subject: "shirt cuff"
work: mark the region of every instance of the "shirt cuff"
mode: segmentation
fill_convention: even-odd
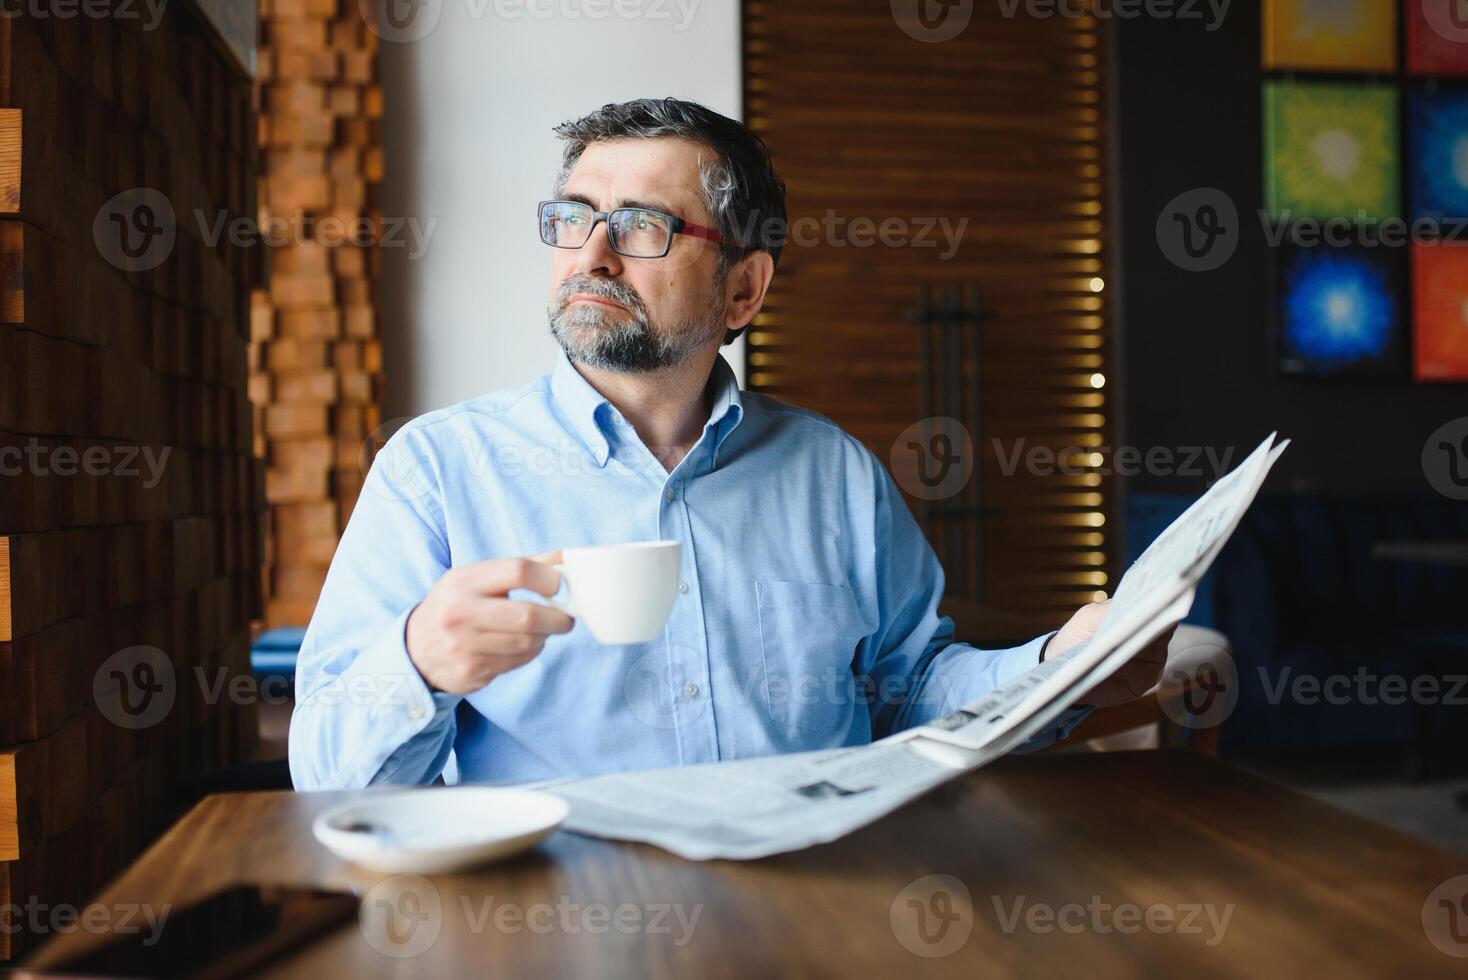
[[[1023,645],[1002,652],[996,671],[999,681],[999,686],[1006,684],[1040,664],[1045,645],[1059,631],[1053,631],[1036,638]]]
[[[362,650],[336,681],[348,704],[365,713],[369,734],[356,757],[347,765],[349,785],[362,785],[388,778],[407,761],[419,755],[410,743],[429,729],[448,724],[462,695],[431,691],[407,653],[405,631],[411,610],[394,619],[377,641]]]

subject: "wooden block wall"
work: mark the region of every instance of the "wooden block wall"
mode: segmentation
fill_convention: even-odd
[[[250,290],[260,280],[259,250],[209,240],[215,218],[253,215],[258,164],[251,82],[216,44],[188,5],[173,2],[152,31],[145,17],[11,15],[0,20],[0,960],[41,939],[11,917],[12,905],[69,903],[80,907],[171,819],[184,779],[246,757],[256,734],[255,705],[209,695],[215,683],[249,672],[249,624],[259,613],[263,479],[252,451],[252,412],[247,393]],[[155,722],[120,724],[108,668],[114,654],[141,644],[161,650],[173,667],[171,704]],[[149,268],[129,267],[114,217],[162,228],[167,215],[114,209],[115,194],[146,187],[174,214],[175,240]]]
[[[380,425],[381,350],[374,292],[378,269],[375,187],[384,175],[380,131],[382,96],[376,81],[376,34],[367,29],[354,0],[267,0],[262,5],[262,49],[257,96],[263,163],[258,195],[262,227],[299,227],[284,246],[267,249],[267,285],[253,296],[250,393],[255,406],[255,452],[267,462],[265,491],[269,507],[263,575],[267,627],[308,624],[334,548],[363,484],[362,446]],[[347,233],[356,226],[367,235]]]

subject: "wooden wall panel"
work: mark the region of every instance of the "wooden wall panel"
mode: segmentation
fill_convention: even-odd
[[[267,0],[262,5],[262,55],[257,98],[264,163],[258,186],[261,222],[294,223],[304,231],[267,253],[267,287],[253,294],[250,394],[256,409],[255,451],[267,464],[265,491],[270,507],[263,585],[266,595],[266,627],[307,625],[337,541],[362,485],[361,447],[380,425],[381,351],[375,299],[375,242],[380,220],[374,209],[375,185],[382,179],[381,92],[375,82],[377,35],[366,28],[355,0]],[[310,524],[294,520],[297,509],[314,505],[326,507]],[[339,233],[364,222],[371,231],[367,244]]]
[[[829,415],[869,446],[909,490],[917,456],[893,449],[901,432],[935,412],[923,400],[921,329],[914,320],[920,290],[980,287],[990,317],[978,329],[978,370],[972,369],[974,331],[930,355],[936,369],[953,368],[980,403],[976,413],[957,415],[977,442],[977,499],[909,500],[948,570],[947,610],[958,619],[963,639],[999,642],[1049,629],[1077,606],[1105,593],[1110,580],[1111,482],[1078,453],[1076,476],[1000,468],[1017,448],[1084,449],[1109,444],[1107,262],[1105,34],[1095,18],[1004,16],[1000,4],[974,3],[971,21],[951,40],[925,44],[902,29],[889,4],[827,0],[745,2],[746,121],[766,140],[787,183],[792,237],[767,304],[749,332],[749,385]],[[935,246],[859,244],[850,222],[900,220],[909,243],[931,224]],[[981,521],[964,523],[961,508],[980,508]],[[941,222],[955,233],[951,251]]]
[[[29,5],[0,19],[0,960],[37,940],[10,905],[83,903],[171,818],[182,780],[247,756],[255,734],[254,706],[203,696],[195,669],[213,683],[249,673],[249,624],[259,611],[261,482],[253,456],[246,367],[250,287],[259,280],[259,251],[207,235],[215,220],[253,215],[257,164],[250,82],[185,3],[172,3],[154,30],[106,3],[89,5],[87,16],[34,16]],[[156,647],[171,666],[172,702],[158,717],[134,724],[118,713],[107,665],[116,653],[141,645]]]

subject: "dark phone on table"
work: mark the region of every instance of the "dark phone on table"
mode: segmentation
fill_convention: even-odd
[[[345,893],[276,886],[242,886],[220,891],[186,908],[174,910],[155,932],[142,927],[137,934],[121,936],[104,947],[87,952],[72,960],[51,966],[46,973],[122,977],[179,977],[220,978],[247,975],[268,961],[307,944],[310,940],[357,915],[359,898]]]

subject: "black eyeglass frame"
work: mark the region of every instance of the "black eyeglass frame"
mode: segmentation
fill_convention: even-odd
[[[542,243],[552,247],[570,250],[577,250],[584,247],[594,233],[598,224],[605,222],[609,225],[608,242],[614,253],[630,258],[653,259],[666,257],[671,250],[674,238],[681,234],[722,246],[727,242],[717,230],[693,223],[662,211],[643,207],[627,207],[614,209],[609,212],[600,212],[583,202],[566,200],[541,201],[538,206],[538,220]],[[625,252],[618,246],[610,230],[613,226],[611,220],[612,216],[624,212],[652,214],[667,220],[670,231],[667,244],[662,253],[655,255],[636,255]],[[544,234],[546,209],[554,205],[569,205],[586,209],[593,217],[593,222],[587,233],[586,240],[579,245],[563,245],[546,241]]]

